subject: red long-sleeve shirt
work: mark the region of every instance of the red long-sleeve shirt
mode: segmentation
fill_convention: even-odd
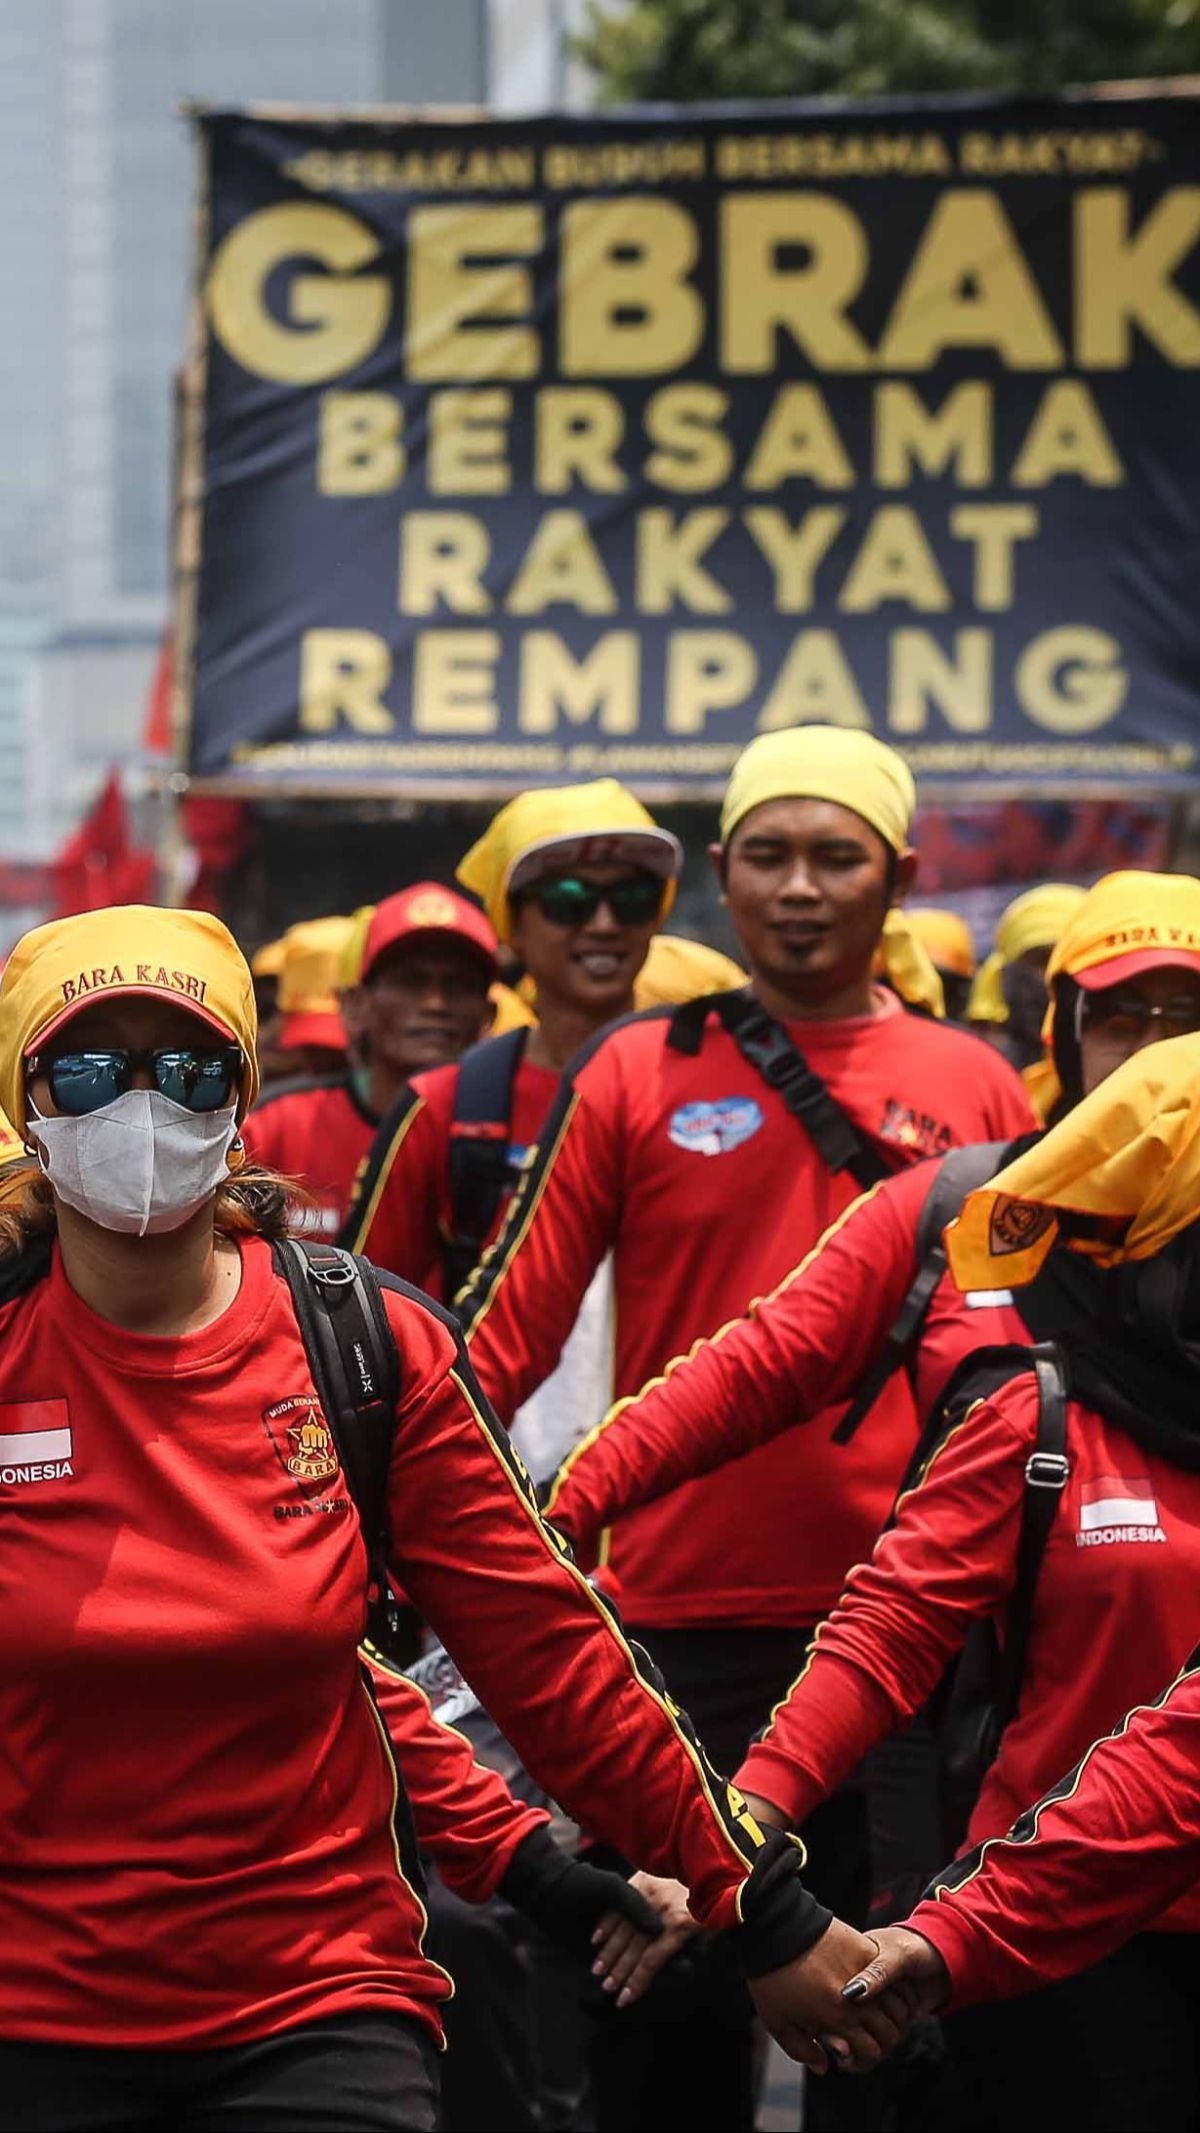
[[[423,1912],[393,1827],[396,1769],[357,1657],[365,1620],[366,1561],[359,1523],[321,1412],[290,1296],[264,1241],[241,1242],[241,1287],[212,1324],[171,1341],[126,1332],[94,1313],[69,1286],[57,1251],[49,1277],[0,1312],[0,1852],[0,2027],[10,2039],[153,2047],[232,2044],[361,2006],[387,2006],[436,2028],[446,1977],[422,1955]],[[418,1299],[388,1291],[386,1309],[401,1352],[401,1385],[389,1490],[392,1554],[398,1575],[543,1788],[626,1856],[688,1882],[699,1917],[731,1926],[762,1838],[737,1798],[711,1775],[675,1712],[540,1519],[447,1321]]]
[[[571,1455],[556,1478],[548,1513],[587,1562],[596,1536],[625,1513],[754,1450],[836,1402],[847,1400],[880,1352],[918,1268],[917,1233],[938,1166],[926,1161],[876,1187],[852,1204],[772,1294],[755,1300],[745,1314],[673,1361],[633,1398],[620,1402]],[[1014,1307],[963,1297],[947,1274],[932,1297],[914,1359],[915,1402],[921,1415],[928,1413],[954,1370],[973,1348],[1028,1338]],[[865,1436],[877,1427],[873,1411],[859,1425]]]
[[[902,1724],[924,1704],[977,1616],[1003,1621],[1014,1578],[1026,1464],[1037,1439],[1037,1394],[1027,1372],[975,1406],[943,1443],[868,1560],[853,1571],[837,1609],[818,1630],[806,1667],[737,1775],[740,1787],[775,1804],[798,1824],[854,1767],[869,1745]],[[1195,1597],[1200,1583],[1200,1475],[1178,1468],[1078,1402],[1069,1403],[1067,1449],[1071,1469],[1041,1563],[1019,1704],[983,1785],[968,1828],[974,1843],[999,1834],[1129,1708],[1153,1693],[1179,1667],[1195,1640]],[[1176,1907],[1168,1924],[1192,1931],[1200,1926],[1199,1892]]]
[[[778,1283],[857,1195],[849,1172],[832,1173],[781,1098],[745,1060],[714,1014],[695,1057],[669,1046],[670,1014],[658,1011],[617,1025],[584,1048],[569,1071],[500,1241],[459,1300],[480,1381],[505,1422],[553,1368],[595,1267],[614,1251],[616,1392],[633,1393],[693,1341],[712,1332]],[[868,1548],[888,1509],[914,1440],[915,1412],[907,1381],[895,1378],[851,1446],[829,1442],[838,1413],[825,1408],[809,1429],[760,1446],[727,1473],[695,1481],[622,1519],[613,1534],[609,1567],[630,1620],[648,1626],[804,1624],[832,1605],[847,1567]],[[1010,1137],[1033,1124],[1023,1088],[1007,1064],[974,1037],[902,1012],[893,996],[879,994],[877,1014],[846,1022],[793,1024],[788,1031],[842,1106],[897,1170],[962,1141]]]
[[[519,1844],[533,1829],[550,1826],[548,1811],[517,1801],[500,1774],[478,1763],[468,1738],[436,1717],[422,1689],[410,1678],[367,1653],[376,1702],[386,1725],[411,1807],[420,1848],[437,1866],[447,1884],[468,1902],[483,1903],[495,1892]]]
[[[1193,1891],[1200,1874],[1200,1654],[1198,1649],[1168,1691],[1154,1703],[1131,1711],[1116,1732],[1090,1749],[1077,1768],[1020,1819],[1006,1838],[992,1840],[942,1876],[908,1921],[940,1951],[951,1976],[953,2005],[1017,1994],[1091,1965],[1143,1927],[1158,1925],[1160,1913]]]
[[[450,1185],[450,1155],[458,1066],[453,1064],[416,1075],[381,1125],[359,1179],[345,1233],[351,1248],[436,1297],[443,1296],[443,1250],[453,1227]],[[530,1147],[536,1142],[559,1085],[558,1074],[521,1058],[513,1079],[509,1150],[514,1175]],[[500,1229],[508,1202],[499,1208],[491,1235]]]
[[[269,1090],[245,1121],[241,1132],[251,1159],[300,1182],[316,1203],[305,1211],[300,1225],[307,1233],[335,1237],[346,1217],[356,1177],[370,1150],[379,1121],[361,1101],[349,1076],[328,1080],[317,1080],[298,1086]]]

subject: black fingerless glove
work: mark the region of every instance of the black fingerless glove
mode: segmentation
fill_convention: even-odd
[[[833,1914],[813,1898],[801,1881],[804,1850],[781,1830],[769,1829],[741,1895],[742,1924],[731,1933],[743,1974],[751,1980],[779,1968],[803,1954],[819,1940],[832,1921]]]
[[[571,1858],[552,1840],[544,1826],[531,1831],[517,1846],[497,1892],[563,1949],[582,1958],[590,1955],[592,1934],[604,1915],[619,1911],[647,1938],[656,1938],[662,1930],[661,1921],[646,1900],[619,1875]]]

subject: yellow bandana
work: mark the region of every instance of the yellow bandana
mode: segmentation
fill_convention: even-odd
[[[973,985],[968,1006],[968,1020],[1004,1024],[1009,1018],[1001,980],[1005,967],[1033,949],[1054,947],[1084,900],[1085,890],[1074,885],[1050,882],[1038,885],[1014,899],[1002,913],[996,928],[993,951],[980,966]]]
[[[1200,1035],[1188,1035],[1152,1045],[1131,1057],[1032,1148],[967,1200],[960,1216],[945,1233],[953,1279],[963,1291],[1021,1286],[1035,1278],[1067,1215],[1103,1221],[1108,1234],[1068,1237],[1071,1246],[1105,1265],[1151,1256],[1200,1216]]]
[[[662,1005],[677,1005],[705,994],[737,989],[749,983],[747,974],[729,957],[696,941],[675,935],[660,934],[651,942],[646,961],[634,985],[634,1002],[637,1010]]]
[[[519,795],[499,812],[456,869],[458,881],[479,897],[501,943],[512,942],[510,892],[550,871],[564,872],[574,865],[622,864],[640,867],[660,876],[666,884],[662,916],[669,914],[683,857],[677,839],[659,827],[640,802],[614,779],[603,779],[577,786],[534,789]]]
[[[257,1025],[251,972],[232,935],[220,920],[207,913],[127,904],[50,922],[24,935],[11,954],[0,983],[0,1107],[23,1138],[27,1129],[24,1060],[71,1016],[95,1002],[124,995],[158,997],[198,1015],[242,1049],[248,1062],[239,1097],[238,1117],[242,1119],[259,1091],[255,1052]]]
[[[914,781],[906,764],[896,752],[867,732],[839,727],[811,725],[760,735],[745,748],[735,763],[721,808],[720,841],[727,845],[736,827],[752,810],[771,801],[788,798],[820,799],[848,808],[867,822],[896,853],[907,849],[916,801]]]
[[[902,1000],[911,1007],[921,1009],[939,1019],[945,1018],[944,991],[940,974],[902,906],[890,908],[886,916],[877,954],[878,969]]]
[[[965,920],[952,910],[935,907],[905,906],[905,916],[910,931],[920,942],[938,970],[963,978],[971,979],[977,967],[971,931]]]

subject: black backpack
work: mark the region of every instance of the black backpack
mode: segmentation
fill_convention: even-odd
[[[990,1181],[1011,1157],[1014,1143],[987,1142],[954,1148],[938,1160],[937,1174],[921,1211],[914,1244],[916,1272],[875,1363],[863,1374],[854,1397],[833,1434],[833,1442],[848,1444],[894,1373],[909,1362],[917,1345],[933,1296],[947,1270],[948,1258],[942,1239],[946,1226],[959,1213],[968,1194]]]
[[[387,1482],[401,1379],[399,1354],[383,1303],[380,1276],[371,1263],[337,1246],[289,1237],[272,1243],[273,1263],[289,1288],[317,1393],[335,1445],[345,1482],[360,1518],[371,1576],[366,1638],[386,1656],[402,1647],[402,1620],[387,1568],[388,1544]],[[40,1237],[0,1269],[0,1307],[22,1296],[50,1271],[52,1239]],[[404,1291],[407,1286],[385,1276],[388,1286]]]
[[[525,1026],[471,1046],[458,1061],[449,1151],[449,1193],[451,1209],[451,1233],[443,1248],[446,1302],[450,1305],[478,1264],[505,1196],[517,1183],[510,1156],[514,1084],[530,1033]]]
[[[1025,1469],[1016,1570],[1001,1636],[991,1618],[972,1622],[963,1648],[931,1700],[929,1712],[938,1744],[941,1823],[947,1858],[957,1854],[983,1782],[1019,1704],[1041,1563],[1070,1469],[1065,1442],[1069,1381],[1066,1356],[1056,1344],[1027,1347],[1016,1344],[984,1347],[965,1358],[951,1378],[922,1436],[899,1491],[897,1503],[919,1479],[949,1432],[961,1422],[972,1405],[1030,1370],[1035,1374],[1038,1394],[1037,1439]]]

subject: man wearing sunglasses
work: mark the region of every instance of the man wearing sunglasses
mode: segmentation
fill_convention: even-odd
[[[459,1063],[414,1075],[383,1121],[357,1189],[344,1240],[386,1268],[449,1301],[496,1233],[527,1152],[535,1145],[567,1062],[603,1025],[632,1010],[634,983],[673,897],[680,847],[622,787],[606,779],[589,785],[524,793],[504,807],[458,868],[458,880],[479,895],[499,939],[516,954],[536,989],[538,1025],[484,1043]],[[493,1070],[501,1077],[487,1116],[463,1116],[462,1081],[468,1059],[470,1075],[485,1086]],[[493,1157],[489,1175],[465,1179],[466,1189],[456,1192],[456,1177],[482,1149]]]

